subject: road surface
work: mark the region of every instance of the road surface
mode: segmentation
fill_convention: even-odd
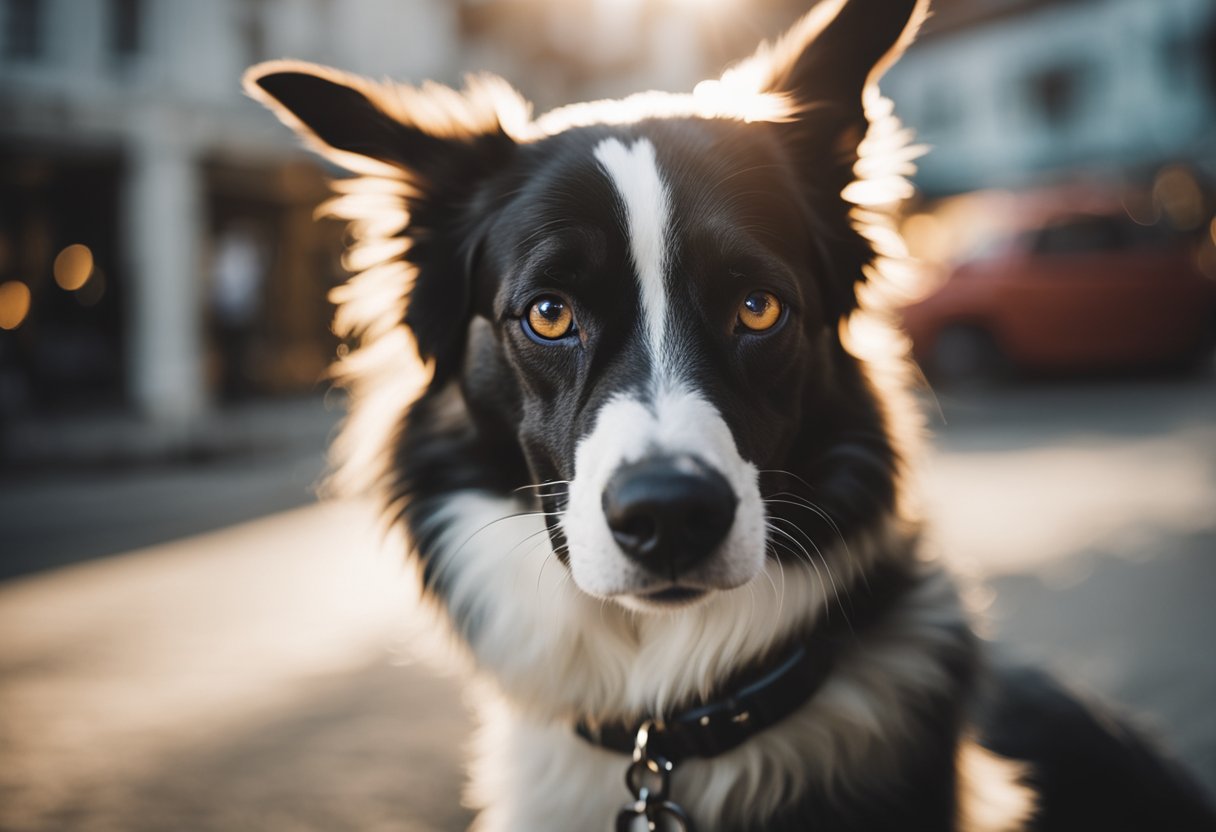
[[[459,680],[421,660],[409,578],[398,557],[400,541],[379,534],[371,508],[359,503],[309,504],[307,485],[319,469],[314,453],[274,460],[106,478],[61,476],[0,485],[0,542],[24,575],[0,584],[0,830],[121,830],[418,831],[462,830],[470,818],[459,802],[462,755],[470,727]],[[1216,655],[1211,646],[1216,614],[1216,383],[1200,380],[1071,388],[1016,389],[943,398],[934,451],[924,465],[924,487],[936,546],[958,566],[987,580],[993,632],[1019,653],[1052,664],[1081,685],[1148,714],[1150,723],[1216,793]],[[199,522],[246,521],[198,535]],[[287,504],[299,507],[247,521],[252,510],[276,510]]]

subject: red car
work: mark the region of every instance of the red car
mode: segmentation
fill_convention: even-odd
[[[926,370],[944,378],[991,376],[1010,369],[1056,373],[1129,370],[1177,366],[1202,356],[1216,334],[1216,284],[1198,271],[1191,241],[1156,227],[1139,226],[1123,215],[1086,214],[1062,217],[1010,239],[987,254],[959,265],[936,293],[904,309],[904,322],[913,342],[914,355]]]

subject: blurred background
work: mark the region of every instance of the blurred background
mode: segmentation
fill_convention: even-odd
[[[315,502],[325,443],[342,412],[342,398],[326,390],[325,367],[340,345],[330,332],[327,291],[342,280],[342,226],[313,216],[333,176],[238,87],[246,66],[275,56],[314,60],[378,77],[458,83],[465,72],[490,69],[513,81],[539,108],[651,88],[687,90],[792,22],[810,3],[781,0],[0,0],[0,830],[447,830],[464,828],[460,763],[470,726],[457,681],[421,660],[399,545],[362,502]],[[902,224],[912,251],[926,263],[927,290],[903,311],[916,356],[937,390],[923,399],[936,435],[923,480],[936,540],[948,557],[989,582],[992,631],[1021,654],[1063,669],[1079,686],[1134,708],[1216,794],[1216,607],[1216,137],[1216,6],[1209,0],[940,0],[923,36],[881,86],[928,147]]]

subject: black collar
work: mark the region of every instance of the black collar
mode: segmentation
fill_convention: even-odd
[[[888,610],[915,580],[905,569],[893,569],[854,589],[847,617],[838,614],[822,622],[786,650],[732,678],[723,688],[724,693],[706,701],[698,702],[667,715],[628,722],[621,720],[602,722],[582,717],[574,727],[579,736],[592,744],[623,753],[633,753],[638,730],[649,722],[650,745],[674,764],[689,758],[711,758],[733,749],[766,728],[771,727],[800,708],[822,687],[834,668],[839,654]]]

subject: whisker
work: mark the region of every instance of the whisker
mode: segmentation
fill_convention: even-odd
[[[537,512],[521,512],[505,515],[490,521],[472,532],[465,539],[448,557],[454,557],[460,553],[473,539],[492,526],[504,521],[514,519],[528,517],[546,517],[564,515],[564,511],[545,512],[543,511]]]
[[[750,582],[746,585],[749,591],[749,605],[748,622],[749,626],[755,618],[756,607],[756,603],[754,583]]]
[[[833,574],[827,561],[812,539],[807,536],[807,540],[815,550],[820,559],[823,563],[828,575],[833,595],[839,608],[847,623],[849,619],[847,612],[842,600]],[[814,568],[823,590],[826,594],[827,584],[823,581],[823,577],[809,551],[792,535],[784,530],[770,523],[767,528],[787,538],[797,546]],[[830,621],[830,605],[825,605],[825,615]],[[795,524],[794,529],[801,531]],[[775,520],[784,518],[771,518]]]
[[[827,595],[826,585],[812,560],[804,553],[796,550],[780,540],[771,540],[774,558],[780,557],[777,547],[793,555],[798,565],[809,575],[813,575],[821,585],[821,593],[826,603]]]
[[[778,474],[787,476],[799,482],[810,490],[814,491],[815,487],[811,485],[808,481],[793,472],[783,469],[762,469],[757,472],[763,474]]]
[[[777,620],[780,620],[783,608],[783,604],[786,587],[786,579],[783,565],[778,557],[774,559],[778,566],[781,579],[781,591],[777,600],[778,604]],[[765,568],[765,574],[768,575],[768,570]],[[770,576],[770,582],[772,580]]]
[[[559,583],[555,589],[558,590],[564,590],[569,587],[572,581],[571,572],[567,570],[562,573],[562,577]]]
[[[761,572],[765,576],[773,590],[775,599],[778,603],[778,613],[777,618],[780,619],[782,602],[784,593],[779,593],[776,584],[766,568]]]
[[[521,486],[512,490],[512,494],[527,490],[532,490],[544,488],[552,486],[567,486],[572,482],[568,480],[555,480]],[[560,491],[554,493],[561,493]]]
[[[781,579],[782,599],[779,601],[777,618],[773,621],[773,626],[770,632],[772,634],[776,634],[781,625],[781,613],[783,606],[783,600],[787,585],[787,581],[782,561],[776,549],[775,541],[767,541],[766,552],[766,556],[771,555],[772,559],[777,563]],[[799,565],[806,571],[808,575],[812,573],[805,563],[800,560]]]
[[[778,492],[770,497],[762,498],[765,503],[785,504],[810,510],[826,522],[833,530],[844,546],[846,554],[851,557],[848,547],[848,542],[837,523],[826,510],[806,498],[791,492]],[[775,498],[780,496],[787,496],[796,499],[792,500],[780,500]]]
[[[568,543],[556,548],[552,548],[543,561],[538,571],[534,594],[539,594],[540,585],[546,565],[563,551],[568,550]],[[536,546],[541,545],[542,541],[531,549],[528,554],[535,550]],[[563,578],[569,578],[568,570]]]
[[[774,517],[771,520],[787,523],[802,535],[815,551],[827,572],[836,601],[847,623],[848,616],[839,592],[837,583],[828,560],[813,539],[802,529],[796,524],[786,518]],[[848,592],[846,587],[846,597]]]
[[[804,560],[800,559],[804,566],[808,565],[812,569],[821,586],[821,593],[825,599],[825,614],[830,621],[830,606],[826,605],[827,593],[827,585],[817,565],[808,551],[791,535],[768,522],[768,529],[787,538],[797,546],[797,550],[785,546],[786,550],[797,557],[801,555]],[[781,543],[777,540],[772,540],[774,546]]]
[[[521,546],[530,540],[539,536],[548,534],[548,528],[543,528],[527,535],[505,552],[504,558],[508,557],[516,551]],[[536,549],[535,545],[527,554]]]

